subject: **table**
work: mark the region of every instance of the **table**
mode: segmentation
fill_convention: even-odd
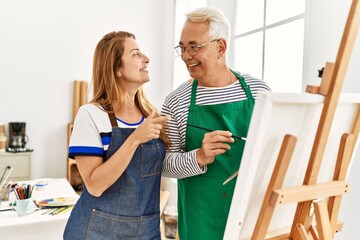
[[[67,220],[71,212],[67,212],[63,214],[53,215],[48,214],[49,209],[41,209],[23,217],[18,217],[16,211],[11,210],[9,211],[0,211],[0,239],[23,240],[23,239],[52,240],[59,240],[63,239],[62,236]],[[21,183],[26,183],[35,184],[40,182],[47,183],[42,189],[35,187],[32,196],[34,200],[39,201],[44,199],[62,197],[68,197],[78,199],[79,195],[75,192],[69,183],[66,178],[61,178],[57,179],[39,179],[28,181],[18,182]],[[9,201],[1,203],[0,210],[9,206]]]

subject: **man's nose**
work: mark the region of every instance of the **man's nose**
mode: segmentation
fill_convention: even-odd
[[[193,56],[189,54],[188,49],[187,47],[184,52],[183,51],[181,56],[184,61],[187,59],[191,59]]]

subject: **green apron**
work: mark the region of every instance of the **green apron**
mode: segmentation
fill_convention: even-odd
[[[221,155],[216,156],[215,161],[207,166],[208,169],[206,173],[200,175],[178,180],[178,223],[180,240],[221,240],[223,236],[236,181],[235,179],[223,186],[223,182],[239,168],[240,163],[245,143],[244,141],[234,138],[235,142],[230,145],[232,148]],[[246,84],[243,77],[236,72],[232,71],[239,80],[247,96],[247,100],[229,103],[214,105],[204,105],[196,106],[196,100],[197,80],[194,79],[192,86],[191,100],[189,110],[187,123],[193,125],[215,130],[228,130],[238,136],[246,137],[254,104],[254,99],[249,88]],[[186,137],[185,150],[190,151],[201,147],[202,141],[206,131],[191,126],[187,126],[186,131]]]

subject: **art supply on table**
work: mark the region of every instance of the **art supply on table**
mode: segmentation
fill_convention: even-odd
[[[27,199],[31,198],[34,186],[29,185],[31,184],[27,184],[22,186],[17,185],[14,190],[14,191],[16,198],[20,200]]]
[[[57,210],[57,208],[48,208],[47,211],[41,213],[43,214],[40,215],[49,215],[53,212]]]
[[[8,207],[6,208],[2,208],[1,207],[0,212],[10,211],[13,211],[14,209],[12,207]]]
[[[64,209],[64,210],[57,214],[65,214],[73,209],[74,206],[68,206],[68,207]]]
[[[66,207],[58,207],[60,208],[55,208],[57,209],[49,214],[51,215],[56,215],[62,211],[66,209]]]
[[[71,206],[75,204],[77,200],[77,198],[69,197],[57,197],[59,198],[54,198],[44,199],[40,201],[36,201],[36,204],[40,207],[60,207]]]
[[[69,211],[74,207],[72,206],[68,206],[64,207],[61,207],[56,211],[51,214],[53,215],[57,215],[64,214]]]
[[[190,124],[187,124],[187,126],[193,127],[199,129],[209,132],[216,131],[208,128],[205,128],[203,127]],[[233,135],[230,137],[237,138],[235,139],[246,141],[246,138],[244,137]]]
[[[8,190],[6,186],[4,186],[13,169],[13,167],[11,166],[6,166],[2,175],[0,179],[0,209],[1,207],[1,201],[3,200],[7,200],[9,195],[7,191]]]
[[[11,173],[13,169],[13,167],[11,166],[6,166],[6,168],[5,168],[1,178],[0,179],[0,190],[2,189],[4,185]]]
[[[57,207],[52,207],[47,209],[47,211],[45,211],[40,215],[60,215],[65,214],[73,209],[73,208],[72,204],[71,206]]]
[[[17,199],[16,202],[16,211],[19,217],[24,216],[25,216],[30,213],[30,212],[33,208],[32,202],[31,199],[27,198],[28,199]]]
[[[21,185],[16,185],[14,189],[14,193],[16,197],[16,203],[15,201],[16,207],[16,211],[19,217],[24,216],[25,216],[36,211],[37,209],[31,198],[34,186],[33,187],[31,184]]]
[[[35,185],[36,190],[44,190],[48,185],[48,181],[44,180],[37,182]]]
[[[66,197],[56,197],[58,198],[54,198],[44,199],[40,201],[35,201],[35,204],[39,207],[43,209],[49,209],[41,214],[43,215],[52,215],[50,216],[56,215],[60,215],[65,214],[73,209],[74,204],[75,204],[77,199],[76,198]]]

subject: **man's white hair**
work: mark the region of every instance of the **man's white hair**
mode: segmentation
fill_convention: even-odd
[[[224,38],[229,45],[230,38],[230,34],[231,30],[229,22],[223,12],[218,9],[209,7],[201,7],[190,12],[185,15],[186,16],[186,20],[189,21],[197,23],[205,22],[209,21],[209,34],[213,39]]]

